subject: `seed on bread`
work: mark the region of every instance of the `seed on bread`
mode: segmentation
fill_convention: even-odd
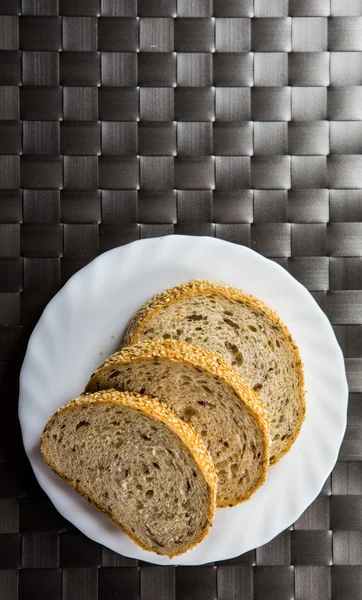
[[[98,509],[104,513],[120,528],[145,550],[172,557],[184,553],[202,540],[208,532],[214,518],[217,477],[211,458],[202,441],[188,424],[180,420],[172,411],[155,399],[135,394],[107,390],[75,399],[57,411],[49,420],[43,431],[41,445],[43,456],[49,467]]]
[[[182,342],[149,340],[135,346],[126,348],[108,358],[90,379],[85,391],[90,393],[109,388],[141,393],[157,397],[175,411],[178,416],[193,426],[208,447],[218,472],[217,506],[222,507],[231,506],[248,499],[265,480],[267,471],[269,454],[269,423],[265,408],[257,395],[235,370],[230,367],[220,356],[200,348]]]
[[[150,339],[173,339],[193,344],[218,353],[237,370],[266,403],[271,423],[271,438],[270,461],[272,465],[286,454],[298,436],[305,417],[305,397],[303,368],[298,349],[289,331],[275,312],[258,299],[245,294],[240,290],[213,282],[197,280],[167,290],[157,295],[138,311],[128,325],[123,344],[127,346]]]

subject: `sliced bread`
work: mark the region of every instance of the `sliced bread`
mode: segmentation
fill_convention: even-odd
[[[209,454],[204,445],[193,429],[157,400],[145,396],[108,390],[76,399],[59,409],[50,419],[44,429],[41,441],[41,451],[48,466],[97,508],[108,516],[114,524],[130,536],[143,549],[171,557],[185,552],[201,541],[207,534],[214,516],[217,478],[215,469]]]
[[[192,425],[203,440],[212,457],[218,472],[217,507],[232,506],[248,498],[265,481],[269,455],[268,421],[265,409],[258,396],[221,357],[186,343],[171,341],[146,341],[145,343],[124,349],[108,358],[90,379],[85,391],[92,392],[109,388],[147,394],[165,402],[178,416]]]
[[[270,308],[256,298],[246,295],[240,290],[213,282],[196,280],[165,291],[156,296],[137,313],[129,323],[124,340],[125,346],[149,339],[174,339],[197,345],[220,354],[241,374],[266,403],[271,424],[271,434],[270,464],[276,463],[288,451],[298,435],[305,417],[305,398],[303,369],[298,349],[287,328]]]

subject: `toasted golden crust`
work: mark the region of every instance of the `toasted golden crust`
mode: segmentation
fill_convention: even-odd
[[[269,450],[270,444],[269,429],[270,425],[267,411],[260,397],[243,379],[221,356],[197,346],[174,340],[163,341],[159,340],[147,340],[143,342],[123,349],[107,358],[91,378],[85,390],[87,393],[88,386],[91,387],[92,382],[100,370],[120,364],[127,364],[139,360],[153,359],[157,358],[186,363],[204,370],[213,376],[222,380],[236,392],[241,402],[252,415],[262,432],[264,445],[263,450],[263,464],[262,475],[256,487],[241,501],[245,501],[265,482],[269,461]],[[218,505],[219,508],[238,504],[241,500],[237,500],[232,504]]]
[[[146,327],[151,318],[169,304],[177,302],[182,297],[197,294],[215,294],[230,300],[241,301],[254,310],[258,310],[269,320],[274,324],[279,326],[295,360],[299,383],[299,393],[301,417],[296,425],[295,432],[289,443],[281,454],[275,457],[271,464],[275,464],[288,452],[298,436],[305,418],[306,410],[304,376],[303,365],[298,348],[291,335],[287,327],[281,320],[276,312],[274,311],[262,301],[251,295],[244,294],[241,290],[215,282],[204,280],[193,280],[193,281],[168,289],[158,294],[141,308],[130,321],[127,327],[123,342],[125,346],[136,344],[139,340],[142,332]]]
[[[60,412],[71,411],[74,406],[85,406],[96,403],[120,405],[137,410],[165,424],[181,439],[194,459],[205,479],[210,491],[210,510],[206,526],[197,539],[193,541],[187,549],[168,556],[171,558],[187,551],[194,547],[205,538],[209,531],[215,514],[216,504],[217,476],[216,470],[210,455],[204,444],[192,426],[183,421],[169,408],[157,400],[144,395],[126,392],[120,392],[111,389],[81,396],[71,401],[57,410],[49,420],[44,429],[41,438],[41,450],[44,460],[53,471],[65,481],[78,493],[99,510],[108,516],[113,523],[126,534],[138,545],[143,549],[149,551],[136,537],[121,524],[111,517],[107,510],[98,504],[75,483],[67,478],[64,474],[60,473],[52,462],[45,449],[44,434]]]

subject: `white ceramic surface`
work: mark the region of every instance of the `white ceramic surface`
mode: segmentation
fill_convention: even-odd
[[[294,522],[317,496],[336,461],[345,430],[348,391],[343,357],[329,322],[308,291],[277,264],[244,247],[208,237],[171,236],[138,241],[103,254],[74,276],[69,281],[47,306],[31,337],[21,373],[19,409],[24,445],[38,481],[60,513],[90,538],[126,556],[160,564],[193,565],[232,558],[267,542]],[[81,392],[94,369],[118,347],[128,320],[143,303],[165,288],[189,281],[194,278],[209,279],[237,287],[260,298],[276,310],[289,328],[299,347],[304,364],[307,393],[307,416],[300,435],[289,453],[274,467],[270,469],[267,481],[247,502],[230,509],[218,509],[213,528],[207,538],[193,550],[172,560],[142,550],[100,513],[49,470],[42,459],[39,447],[41,432],[48,419],[56,409]]]

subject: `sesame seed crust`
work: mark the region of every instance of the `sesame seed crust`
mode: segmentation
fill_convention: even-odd
[[[295,427],[295,431],[289,443],[281,454],[275,457],[271,464],[275,464],[288,452],[298,436],[306,415],[305,388],[303,365],[298,348],[288,329],[276,312],[263,302],[254,296],[245,294],[242,290],[215,282],[195,279],[189,282],[166,290],[158,294],[142,307],[132,318],[128,323],[123,343],[126,347],[137,343],[149,321],[168,304],[175,303],[185,296],[213,294],[229,300],[241,302],[253,310],[257,310],[264,319],[279,327],[295,361],[298,380],[298,393],[300,405],[300,417]]]
[[[135,537],[133,533],[125,529],[122,524],[112,518],[107,511],[86,495],[77,484],[69,480],[64,474],[60,473],[48,455],[45,448],[45,434],[59,413],[73,410],[76,406],[88,406],[92,404],[111,404],[136,410],[164,424],[175,434],[179,437],[190,453],[197,465],[209,488],[209,513],[205,527],[198,537],[186,549],[168,556],[171,558],[190,550],[205,538],[211,528],[215,513],[216,507],[217,473],[210,454],[203,442],[192,426],[183,421],[168,407],[154,398],[139,394],[127,392],[120,392],[110,389],[90,394],[86,394],[72,400],[60,408],[52,415],[44,428],[41,438],[41,450],[44,460],[52,470],[99,510],[105,513],[119,529],[125,533],[138,545],[145,550],[151,551],[146,547]]]

